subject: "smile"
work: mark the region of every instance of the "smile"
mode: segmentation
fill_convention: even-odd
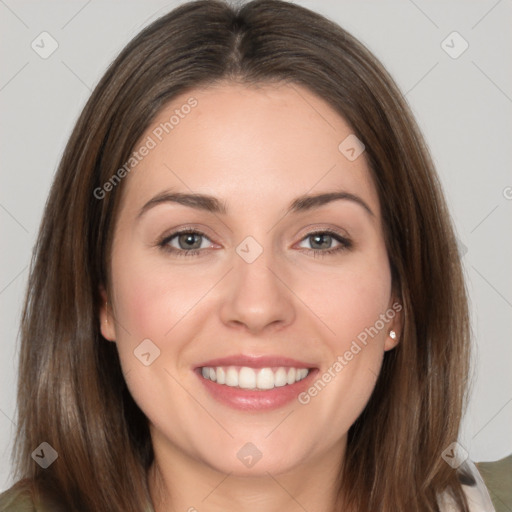
[[[218,384],[240,389],[251,390],[258,390],[263,391],[294,384],[307,377],[309,373],[309,369],[305,368],[283,367],[273,367],[253,368],[245,366],[238,367],[232,366],[227,367],[221,366],[215,367],[201,367],[201,374],[203,378],[217,383]]]

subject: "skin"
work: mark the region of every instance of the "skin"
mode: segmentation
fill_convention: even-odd
[[[205,360],[236,354],[288,356],[311,363],[323,373],[350,348],[352,341],[396,303],[383,235],[379,201],[363,154],[351,162],[337,148],[353,130],[328,104],[301,86],[283,84],[254,87],[224,82],[177,97],[160,113],[141,141],[193,95],[199,103],[126,177],[112,246],[111,295],[99,314],[103,336],[116,343],[130,392],[149,420],[156,460],[147,477],[156,511],[259,511],[332,511],[335,494],[335,479],[345,451],[347,431],[360,414],[372,393],[385,351],[395,347],[400,337],[400,313],[385,326],[307,406],[295,401],[275,411],[255,412],[237,411],[212,399],[192,369]],[[226,204],[227,214],[215,214],[174,203],[158,204],[136,219],[141,207],[158,193],[169,190],[213,195]],[[198,255],[179,257],[158,247],[159,239],[181,227],[193,227],[204,233]],[[289,202],[301,195],[341,190],[359,196],[374,215],[352,200],[337,200],[315,209],[284,215]],[[352,247],[318,258],[311,253],[341,246],[328,237],[322,250],[309,233],[333,229],[352,241]],[[160,357],[145,367],[132,352],[147,337],[160,349]],[[248,263],[234,250],[249,235],[264,249],[254,262]],[[236,454],[248,441],[254,444],[263,456],[251,469],[243,466]],[[170,244],[177,250],[186,251],[176,236]],[[388,335],[391,328],[398,333],[395,341]]]

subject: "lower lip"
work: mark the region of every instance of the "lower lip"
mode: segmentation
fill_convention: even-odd
[[[314,376],[319,370],[315,368],[310,370],[307,376],[303,379],[293,384],[274,388],[269,390],[264,390],[252,391],[220,384],[202,377],[201,369],[196,369],[195,372],[212,397],[218,401],[238,410],[251,411],[274,410],[282,407],[297,399],[298,395],[303,392],[309,387]]]

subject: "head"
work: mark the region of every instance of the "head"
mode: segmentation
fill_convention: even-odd
[[[36,250],[23,321],[19,398],[21,458],[30,453],[43,437],[61,454],[46,472],[20,465],[22,475],[45,480],[73,501],[101,510],[115,497],[118,509],[140,510],[148,496],[144,478],[161,454],[190,457],[227,474],[283,473],[334,450],[339,452],[339,489],[353,507],[433,510],[436,493],[449,486],[459,501],[463,499],[455,473],[439,455],[457,436],[463,405],[468,345],[467,306],[455,239],[433,165],[410,110],[390,76],[365,47],[338,26],[315,13],[286,2],[264,0],[233,8],[222,2],[202,1],[183,5],[150,25],[121,52],[93,92],[69,141],[50,194]],[[197,371],[209,361],[237,354],[293,357],[310,367],[310,386],[285,407],[259,411],[234,409],[212,400]],[[264,456],[253,468],[246,468],[236,456],[244,444],[253,443]],[[182,256],[190,240],[190,231],[200,231],[193,242],[194,255]],[[131,468],[120,479],[119,466]]]

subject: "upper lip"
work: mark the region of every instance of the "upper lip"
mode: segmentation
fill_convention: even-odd
[[[254,368],[277,367],[282,367],[305,368],[309,369],[314,367],[314,365],[309,363],[286,357],[265,355],[258,356],[244,355],[240,354],[209,360],[198,365],[197,368],[207,367],[236,366],[242,366]]]

